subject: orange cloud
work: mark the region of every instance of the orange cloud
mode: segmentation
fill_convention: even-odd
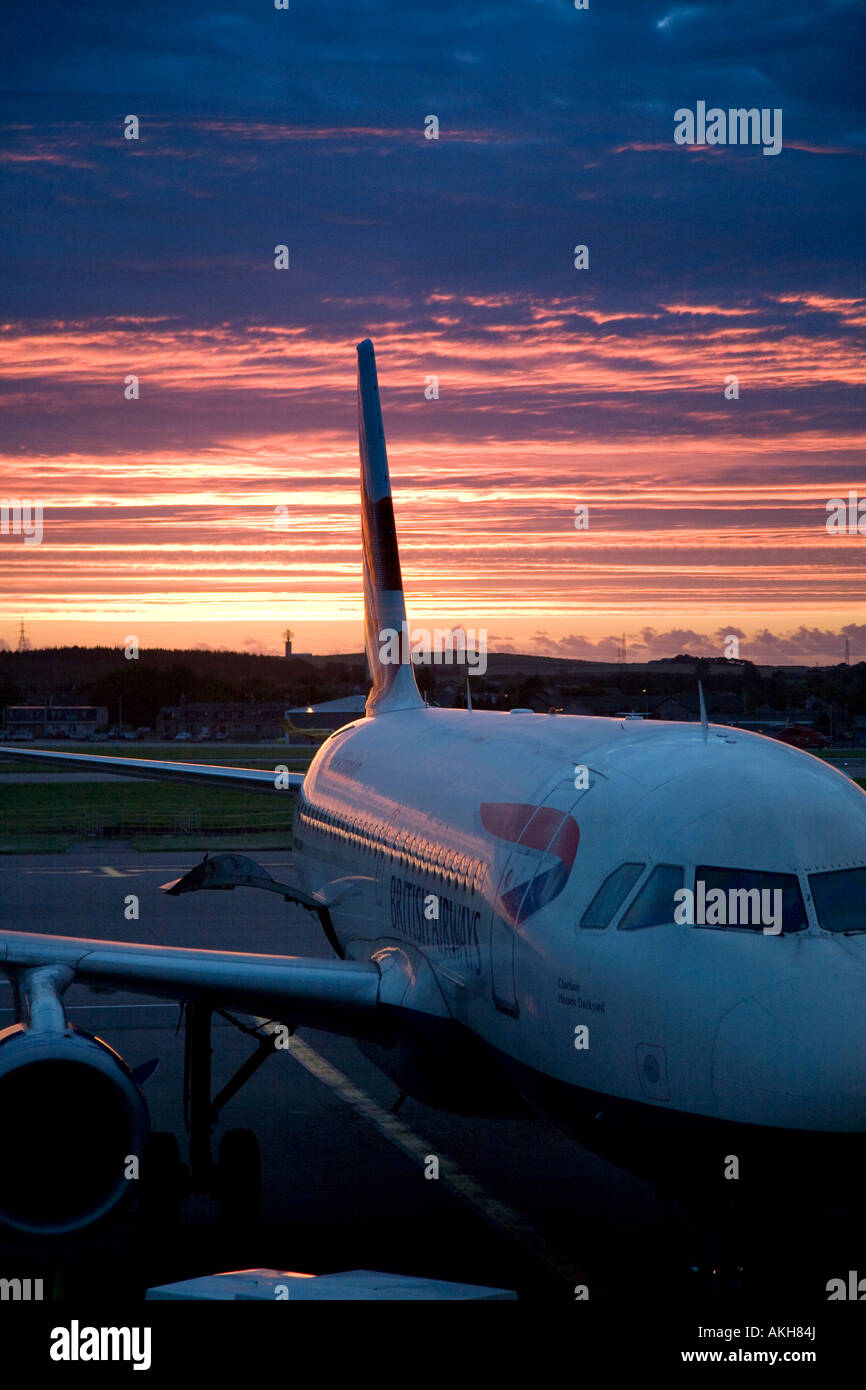
[[[863,611],[863,538],[830,538],[824,525],[828,497],[847,493],[866,433],[809,411],[815,388],[862,383],[864,370],[852,331],[862,322],[863,301],[810,294],[732,305],[668,303],[644,314],[603,312],[575,297],[433,294],[423,330],[389,298],[371,327],[379,359],[406,584],[414,615],[458,612],[479,622],[548,617],[555,623],[625,613],[652,625],[698,615],[709,629],[769,609],[804,620]],[[0,618],[79,624],[100,620],[167,622],[358,619],[361,605],[353,340],[332,331],[280,325],[188,327],[164,317],[121,316],[104,320],[0,325],[0,373],[11,409],[29,420],[26,448],[0,457],[0,496],[38,498],[44,506],[44,541],[35,547],[1,536],[5,579]],[[760,429],[721,395],[727,372],[738,371],[755,409],[765,391],[788,393],[763,409]],[[141,379],[141,401],[123,402],[123,378],[132,371]],[[424,379],[431,371],[440,375],[440,400],[424,399]],[[180,409],[183,426],[159,433],[161,413]],[[590,507],[590,530],[574,530],[574,507]],[[826,321],[817,337],[797,320],[806,313]],[[127,432],[149,421],[143,439]]]

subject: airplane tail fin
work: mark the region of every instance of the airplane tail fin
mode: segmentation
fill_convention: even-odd
[[[424,707],[410,660],[409,638],[373,343],[368,339],[357,345],[358,375],[359,435],[363,552],[363,575],[365,614],[365,644],[372,685],[366,704],[367,715]]]

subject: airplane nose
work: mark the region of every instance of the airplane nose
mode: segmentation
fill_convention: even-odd
[[[712,1064],[713,1088],[720,1118],[756,1124],[846,1132],[866,1130],[866,975],[825,974],[802,977],[771,987],[741,1001],[722,1018],[715,1039]]]

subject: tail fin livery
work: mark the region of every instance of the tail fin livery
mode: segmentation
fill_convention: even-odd
[[[373,685],[366,703],[366,714],[373,715],[399,710],[424,707],[409,657],[408,631],[373,344],[368,338],[357,346],[358,364],[359,437],[363,551],[363,576],[365,611],[365,646]]]

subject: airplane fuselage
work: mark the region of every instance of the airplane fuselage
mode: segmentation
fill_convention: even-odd
[[[866,795],[844,775],[800,750],[740,730],[642,721],[424,709],[361,720],[334,735],[316,755],[305,780],[295,820],[295,853],[310,888],[325,897],[340,948],[352,959],[402,959],[411,1007],[457,1025],[503,1063],[521,1091],[567,1122],[569,1109],[628,1108],[652,1125],[665,1113],[707,1122],[861,1136],[866,1127],[866,906],[855,931],[828,930],[818,915],[812,876],[866,866]],[[785,885],[785,922],[695,925],[675,920],[674,887],[694,890],[708,871],[746,874],[739,881]]]

